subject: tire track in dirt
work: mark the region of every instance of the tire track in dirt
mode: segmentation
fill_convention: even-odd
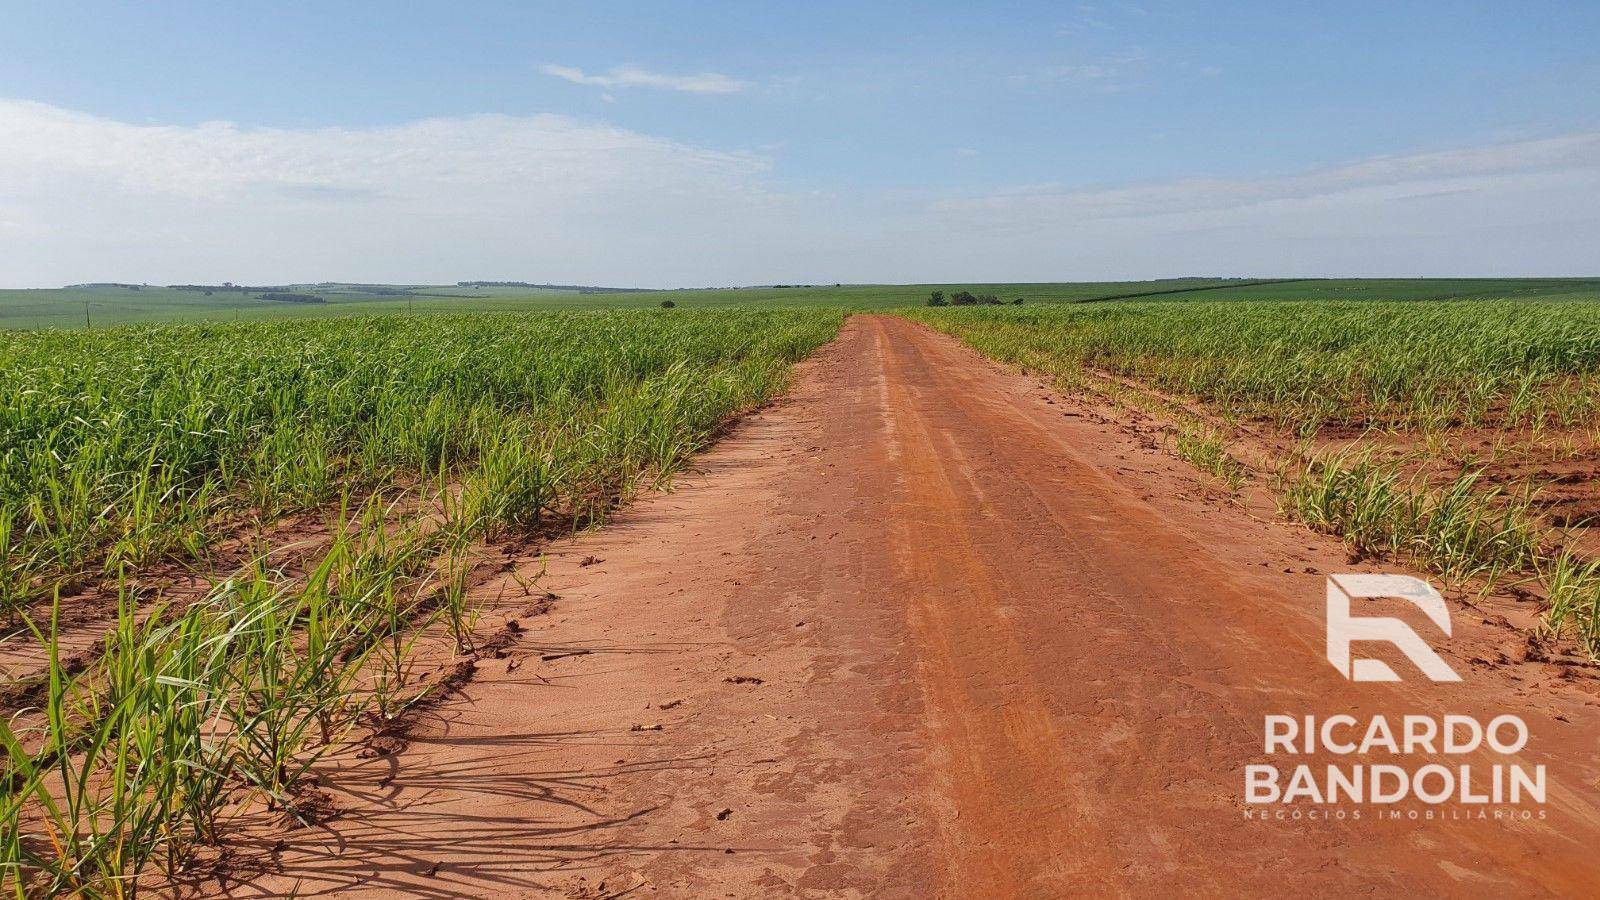
[[[1349,684],[1323,660],[1321,601],[1325,573],[1352,569],[1339,543],[1204,500],[1204,481],[1119,424],[1094,420],[944,336],[896,318],[855,316],[831,345],[800,366],[792,394],[737,427],[672,494],[650,497],[621,512],[605,529],[551,547],[544,586],[561,597],[506,660],[490,660],[398,757],[341,760],[322,774],[344,815],[319,829],[263,836],[258,846],[284,873],[227,891],[235,895],[514,896],[837,896],[930,897],[1412,892],[1440,896],[1584,894],[1600,879],[1595,687],[1531,665],[1488,664],[1513,638],[1456,607],[1456,636],[1438,645],[1465,684]],[[1488,717],[1507,710],[1527,717],[1533,736],[1523,761],[1551,766],[1549,821],[1526,823],[1256,823],[1243,820],[1241,766],[1260,759],[1263,714],[1449,712]],[[547,563],[528,557],[508,578],[525,579]]]
[[[938,425],[927,421],[919,410],[885,330],[874,329],[876,350],[885,363],[882,382],[890,418],[891,460],[903,483],[892,517],[899,592],[910,600],[910,618],[922,659],[922,681],[931,706],[933,761],[947,810],[942,825],[948,880],[978,895],[1016,896],[1041,886],[1064,892],[1073,884],[1094,883],[1097,858],[1069,853],[1075,818],[1062,798],[1082,796],[1042,691],[1026,674],[1025,654],[1005,620],[999,590],[1006,582],[987,562],[978,531],[963,513],[957,485],[947,467],[960,468],[961,458],[936,444]],[[1007,853],[993,853],[995,845],[1007,847]]]

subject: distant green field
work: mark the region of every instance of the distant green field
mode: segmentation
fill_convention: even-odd
[[[359,315],[607,309],[653,307],[668,299],[685,308],[755,305],[821,305],[852,309],[874,309],[923,304],[931,290],[993,294],[1008,302],[1020,297],[1028,303],[1058,303],[1124,299],[1183,300],[1319,300],[1600,299],[1600,278],[1499,279],[1243,279],[1190,278],[1147,281],[984,284],[846,285],[733,288],[603,293],[507,286],[480,287],[409,285],[288,285],[284,290],[321,297],[321,304],[263,300],[260,293],[187,291],[157,286],[0,290],[0,328],[23,329],[102,327],[125,324],[194,321],[233,321]]]

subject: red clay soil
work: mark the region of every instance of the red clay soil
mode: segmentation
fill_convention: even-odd
[[[262,842],[281,873],[227,889],[232,896],[599,897],[1000,897],[1312,894],[1592,895],[1600,883],[1600,705],[1592,672],[1523,660],[1521,634],[1477,610],[1452,602],[1453,639],[1410,617],[1465,681],[1435,685],[1398,659],[1399,684],[1349,683],[1324,659],[1324,575],[1385,567],[1349,564],[1338,542],[1207,499],[1203,480],[1148,442],[984,360],[952,339],[896,318],[856,316],[837,340],[801,366],[791,395],[736,427],[671,493],[642,499],[601,530],[551,547],[542,586],[558,595],[550,614],[523,620],[522,640],[505,660],[492,660],[394,756],[343,760],[323,778],[339,816]],[[1264,714],[1520,714],[1532,732],[1520,762],[1548,765],[1549,799],[1542,821],[1379,821],[1247,821],[1242,767],[1261,761]],[[535,577],[542,564],[530,558],[509,579]]]

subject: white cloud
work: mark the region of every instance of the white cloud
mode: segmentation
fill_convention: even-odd
[[[932,249],[928,261],[969,269],[972,278],[1000,278],[1002,273],[980,268],[984,260],[1005,260],[1004,277],[1023,279],[1152,277],[1205,273],[1308,275],[1433,275],[1594,274],[1600,231],[1600,132],[1472,148],[1383,157],[1282,177],[1178,180],[1096,189],[1040,187],[928,202],[922,239]]]
[[[1111,5],[1077,4],[1070,13],[1070,20],[1057,27],[1057,33],[1061,35],[1077,35],[1092,31],[1103,31],[1134,24],[1151,16],[1147,9],[1132,3],[1120,3]]]
[[[1106,88],[1115,87],[1121,74],[1121,68],[1113,66],[1100,64],[1081,64],[1077,65],[1062,65],[1043,67],[1030,73],[1008,76],[1012,84],[1022,85],[1048,83],[1057,83]]]
[[[855,281],[1103,279],[1213,273],[1273,275],[1593,274],[1600,231],[1600,133],[1368,159],[1340,166],[1274,177],[1171,180],[1092,189],[1037,183],[981,194],[832,190],[824,183],[789,185],[766,156],[709,149],[569,117],[481,115],[365,128],[270,129],[215,122],[191,126],[130,124],[34,103],[0,100],[0,286],[43,286],[85,281],[266,283],[335,280],[439,283],[474,278],[655,286]]]
[[[1237,179],[1191,179],[1090,190],[1047,190],[945,200],[934,204],[938,210],[960,213],[983,213],[1078,221],[1128,217],[1143,218],[1188,213],[1231,213],[1267,204],[1291,203],[1312,206],[1348,202],[1353,199],[1394,200],[1449,190],[1453,192],[1490,192],[1545,179],[1551,174],[1600,173],[1600,132],[1549,139],[1400,156],[1377,157],[1337,167],[1273,178]]]
[[[1136,48],[1090,61],[1042,66],[1029,71],[1008,76],[1007,81],[1015,87],[1065,86],[1092,93],[1116,93],[1131,89],[1148,67],[1148,55],[1143,51]]]
[[[389,127],[292,130],[243,127],[221,122],[184,126],[129,124],[30,102],[0,101],[0,217],[8,242],[0,258],[0,285],[53,284],[91,280],[272,282],[329,277],[390,280],[520,277],[566,281],[670,282],[715,268],[703,262],[709,254],[737,253],[770,233],[790,200],[765,182],[770,161],[761,156],[704,149],[611,126],[551,115],[428,119]]]
[[[310,130],[246,129],[227,122],[207,122],[194,127],[134,125],[29,102],[0,101],[0,182],[16,192],[28,189],[31,177],[70,176],[71,182],[102,181],[122,192],[215,200],[258,199],[273,195],[300,195],[302,199],[350,200],[420,196],[437,187],[469,191],[492,173],[495,181],[525,179],[546,191],[569,193],[614,186],[618,177],[656,177],[664,170],[682,174],[749,173],[766,168],[766,162],[747,155],[702,150],[616,128],[553,115],[518,117],[495,115],[420,120],[403,125],[365,129],[330,128]]]
[[[703,73],[688,75],[673,75],[651,72],[635,66],[618,66],[603,74],[589,74],[578,68],[550,64],[540,67],[543,73],[574,83],[607,88],[647,87],[699,94],[731,94],[747,90],[749,84],[718,73]]]

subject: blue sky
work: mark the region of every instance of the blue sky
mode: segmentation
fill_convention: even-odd
[[[1183,3],[1142,0],[1126,3],[140,3],[0,3],[0,238],[24,252],[0,260],[0,281],[358,278],[395,281],[495,277],[667,285],[809,280],[1055,279],[1213,274],[1595,274],[1600,214],[1573,200],[1600,182],[1600,3]]]

